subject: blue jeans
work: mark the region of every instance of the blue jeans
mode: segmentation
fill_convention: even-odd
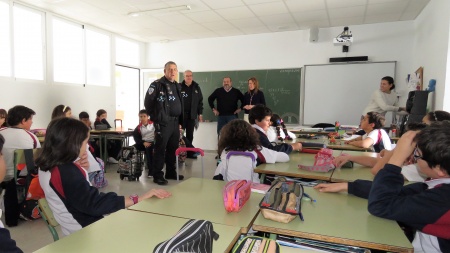
[[[220,135],[220,132],[223,127],[224,126],[229,122],[233,120],[238,118],[237,114],[233,114],[235,115],[220,116],[219,114],[218,118],[217,129],[217,134]]]

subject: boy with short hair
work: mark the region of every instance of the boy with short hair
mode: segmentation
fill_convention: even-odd
[[[368,199],[368,211],[375,216],[398,221],[405,225],[417,230],[413,243],[415,252],[450,252],[450,148],[450,121],[444,121],[435,123],[419,132],[415,131],[410,131],[404,134],[398,142],[390,159],[383,169],[379,171],[373,182],[359,179],[354,182],[330,184],[319,184],[315,188],[322,192],[338,192],[347,191],[351,194]],[[423,183],[416,183],[403,186],[404,179],[401,173],[401,167],[403,163],[412,153],[421,172],[432,179]]]
[[[133,137],[135,141],[135,147],[140,151],[145,151],[147,162],[148,176],[149,178],[153,177],[152,173],[153,165],[152,167],[155,135],[155,128],[153,122],[150,120],[146,110],[144,109],[139,111],[139,117],[140,123],[135,129],[133,133]]]
[[[289,154],[294,150],[300,151],[302,147],[302,143],[296,143],[288,144],[284,143],[273,145],[269,140],[267,136],[267,132],[270,126],[270,120],[273,115],[271,109],[265,106],[266,105],[255,105],[249,112],[249,121],[256,130],[260,137],[260,143],[263,147],[279,152],[283,152]]]

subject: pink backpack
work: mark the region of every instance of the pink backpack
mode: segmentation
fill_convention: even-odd
[[[315,160],[314,165],[310,166],[301,165],[298,165],[299,168],[304,170],[316,172],[327,172],[335,168],[333,153],[333,149],[322,148],[315,156]]]
[[[227,212],[239,212],[241,208],[245,205],[251,194],[251,190],[252,180],[232,180],[225,185],[223,189],[223,193],[224,205]]]

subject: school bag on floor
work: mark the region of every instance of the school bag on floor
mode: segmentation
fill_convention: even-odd
[[[280,245],[274,240],[267,238],[255,236],[249,236],[245,237],[239,242],[237,247],[233,250],[233,253],[251,253],[255,252],[260,253],[280,253]]]
[[[192,219],[185,223],[182,227],[173,237],[165,241],[160,243],[154,248],[153,253],[167,253],[178,252],[201,253],[213,253],[213,240],[217,240],[219,236],[213,229],[213,225],[210,221],[202,220],[198,220]]]
[[[301,212],[301,202],[303,197],[304,191],[303,187],[300,183],[291,181],[287,181],[285,177],[279,177],[273,182],[271,187],[260,202],[260,210],[264,217],[264,218],[283,223],[288,223],[298,217],[303,221],[303,216]]]

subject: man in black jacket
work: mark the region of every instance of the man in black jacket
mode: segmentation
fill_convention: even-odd
[[[155,155],[153,163],[153,181],[160,185],[165,185],[169,182],[166,179],[177,179],[175,164],[176,159],[175,152],[179,145],[180,132],[179,131],[179,126],[183,121],[183,104],[180,84],[175,80],[178,72],[176,63],[170,61],[165,64],[164,72],[164,76],[150,84],[148,91],[145,97],[145,107],[149,115],[155,126]],[[164,161],[166,165],[166,173],[165,178],[163,173]],[[178,179],[182,180],[184,177],[178,174]]]
[[[202,122],[203,120],[202,114],[203,110],[203,98],[201,90],[199,84],[193,81],[193,74],[191,70],[186,70],[184,73],[184,80],[181,84],[181,92],[183,99],[184,110],[183,127],[186,133],[186,137],[192,145],[193,141],[193,135],[196,122]],[[188,152],[188,158],[197,158],[192,152]]]

